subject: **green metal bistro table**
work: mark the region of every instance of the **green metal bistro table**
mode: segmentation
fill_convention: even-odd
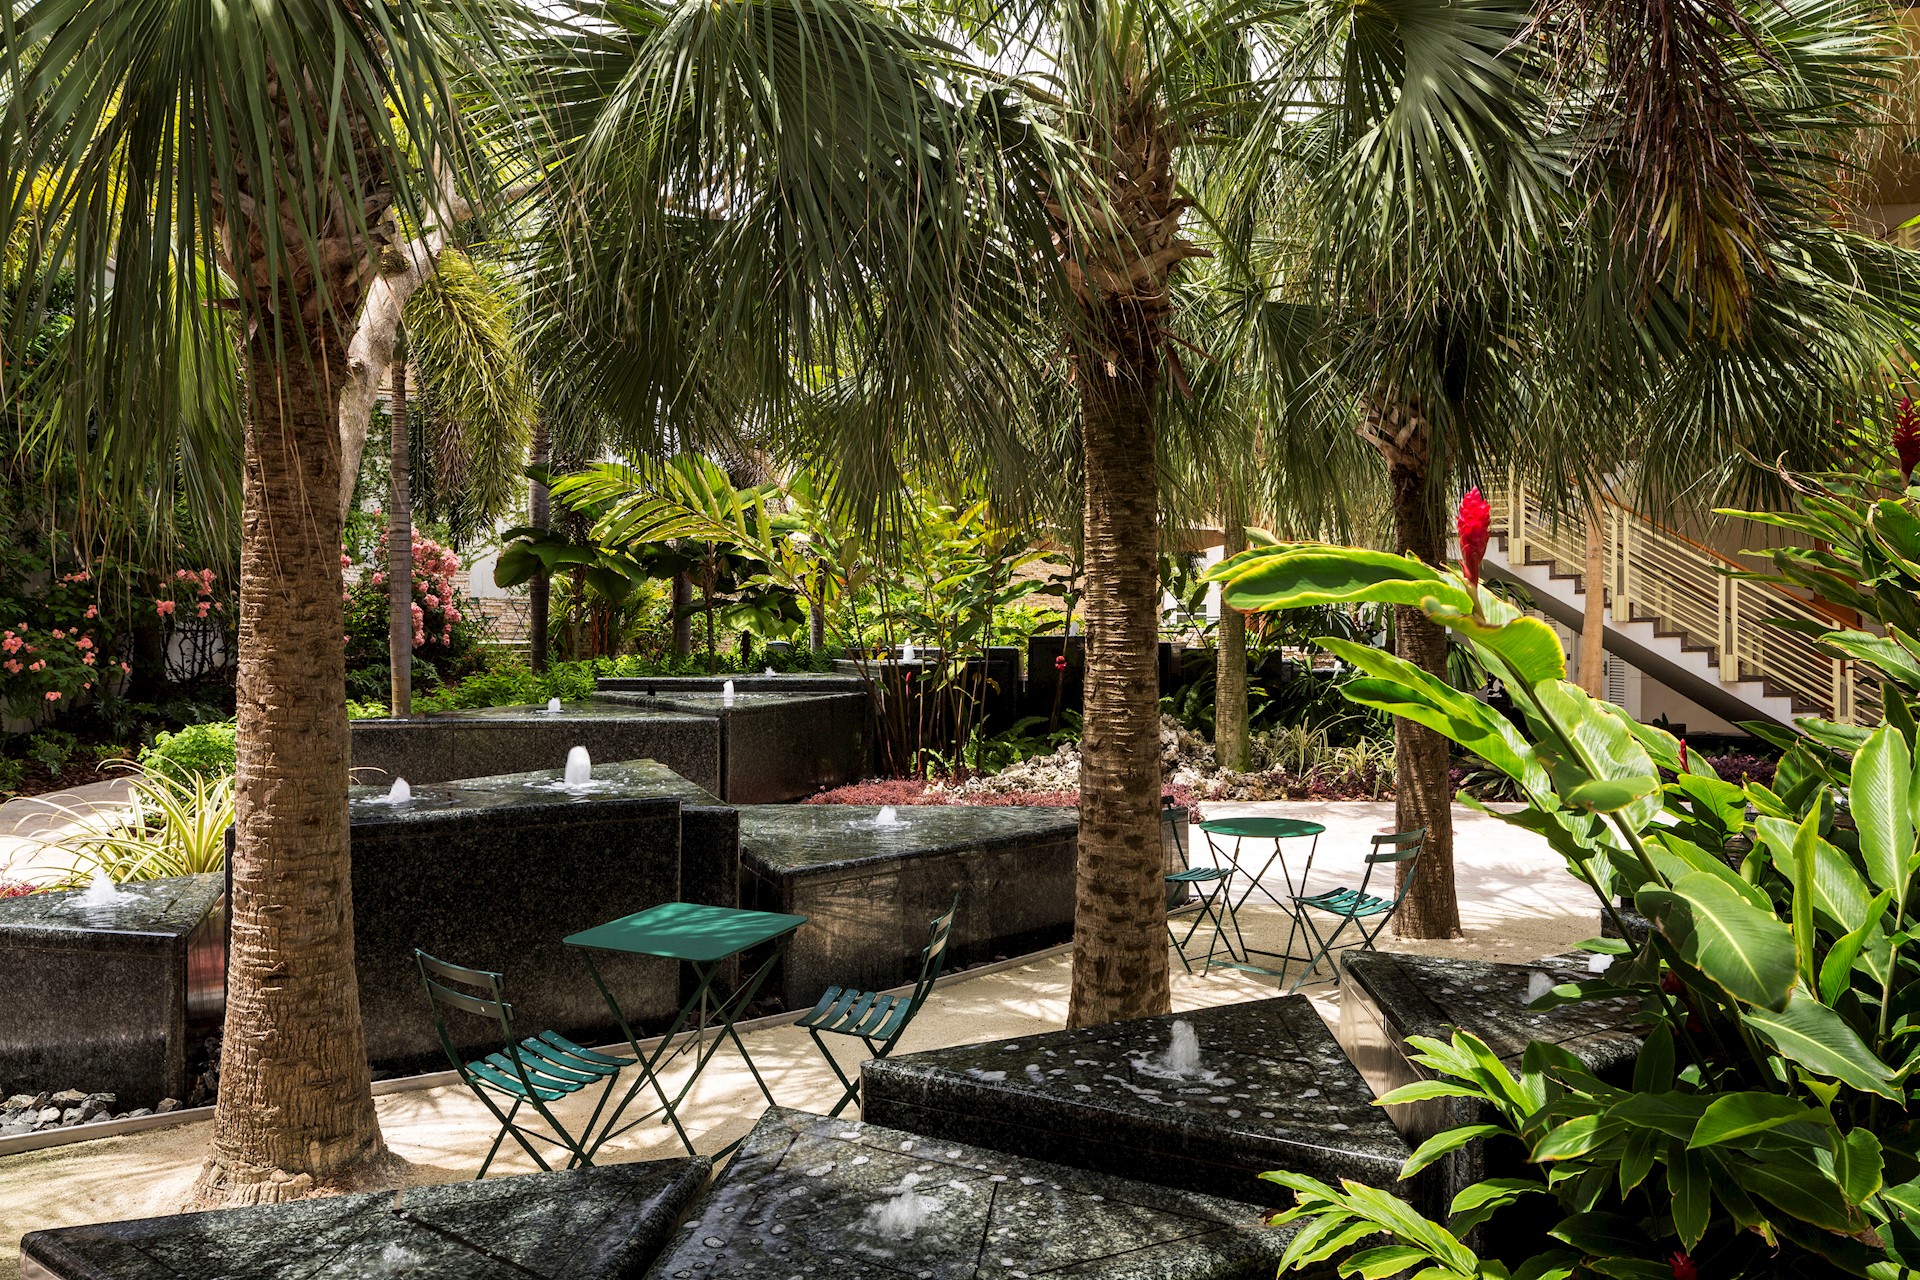
[[[608,1140],[661,1113],[671,1123],[690,1155],[695,1151],[677,1113],[713,1055],[730,1038],[771,1106],[775,1101],[734,1026],[786,951],[796,930],[808,920],[804,916],[677,902],[652,907],[566,937],[563,942],[577,948],[635,1055],[638,1076],[588,1147],[589,1158]],[[641,1052],[638,1040],[593,962],[596,953],[677,960],[692,966],[697,980],[671,1025],[650,1056]],[[713,982],[725,963],[747,950],[772,943],[771,951],[754,973],[729,994],[713,999]],[[660,1070],[690,1046],[696,1051],[692,1073],[671,1099],[660,1081]],[[618,1122],[642,1088],[651,1085],[661,1104],[622,1126]],[[698,1023],[693,1039],[674,1050],[673,1043],[697,1013]],[[717,1031],[709,1042],[706,1038],[710,1011]]]
[[[1257,952],[1287,961],[1308,959],[1292,952],[1300,926],[1298,913],[1291,899],[1305,894],[1305,887],[1317,850],[1318,837],[1326,830],[1322,824],[1296,819],[1264,817],[1242,817],[1211,820],[1199,824],[1199,829],[1206,835],[1209,851],[1216,865],[1224,858],[1235,874],[1246,878],[1247,885],[1232,905],[1237,933],[1237,913],[1256,890],[1290,913],[1291,922],[1285,953]],[[1291,872],[1283,851],[1282,841],[1312,837],[1312,842],[1297,880]],[[1272,841],[1271,850],[1256,872],[1250,869],[1252,851],[1243,861],[1243,847],[1246,840]],[[1287,889],[1288,900],[1282,902],[1261,880],[1277,862]],[[1221,847],[1228,836],[1234,841],[1230,850]],[[1248,957],[1256,953],[1243,945]]]

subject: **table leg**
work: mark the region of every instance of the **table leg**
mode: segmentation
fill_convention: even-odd
[[[750,978],[731,994],[713,1001],[711,1011],[718,1034],[697,1050],[688,1078],[670,1100],[659,1082],[658,1068],[670,1044],[697,1009],[699,1016],[697,1036],[704,1042],[711,991],[722,966],[733,957],[725,957],[711,964],[694,966],[698,981],[660,1045],[640,1069],[662,1102],[660,1108],[690,1154],[696,1153],[677,1113],[713,1057],[727,1040],[731,1039],[770,1106],[777,1104],[738,1032],[736,1023],[790,947],[790,934],[776,940],[769,955]],[[642,1085],[636,1081],[588,1150],[589,1157],[607,1141],[646,1119],[649,1112],[622,1128],[617,1127],[622,1114]]]

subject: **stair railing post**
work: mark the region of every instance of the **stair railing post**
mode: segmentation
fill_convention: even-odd
[[[1508,520],[1509,540],[1508,557],[1510,565],[1516,570],[1527,563],[1525,540],[1527,513],[1527,499],[1524,484],[1518,469],[1514,468],[1510,471]]]

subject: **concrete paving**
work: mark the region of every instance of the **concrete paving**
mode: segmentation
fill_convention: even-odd
[[[0,1161],[0,1280],[17,1277],[17,1240],[32,1229],[177,1212],[208,1149],[210,1121],[17,1155]],[[1599,905],[1541,840],[1473,811],[1456,808],[1457,869],[1465,937],[1441,942],[1384,941],[1391,949],[1493,960],[1525,961],[1565,950],[1598,932]],[[1071,954],[1062,953],[982,976],[961,975],[935,992],[900,1045],[900,1052],[1020,1036],[1065,1026],[1071,969]],[[471,1095],[457,1086],[384,1094],[376,1100],[386,1141],[412,1165],[412,1181],[423,1184],[472,1177],[497,1128]],[[1268,803],[1209,806],[1209,817],[1241,813],[1304,818],[1326,824],[1310,883],[1314,890],[1358,881],[1367,835],[1391,828],[1391,803]],[[690,1131],[700,1151],[715,1152],[747,1132],[766,1105],[735,1053],[727,1049],[717,1056],[684,1109]],[[760,1030],[746,1038],[775,1098],[783,1105],[824,1111],[837,1098],[837,1087],[804,1031],[789,1025]],[[1227,968],[1188,974],[1173,964],[1173,1005],[1178,1010],[1263,998],[1284,988],[1279,977]],[[650,1122],[619,1138],[602,1156],[617,1161],[667,1157],[681,1151],[672,1130]],[[1287,934],[1287,915],[1256,894],[1241,919],[1250,945],[1278,949]],[[1304,989],[1330,1023],[1338,1012],[1331,983]],[[518,1152],[495,1163],[500,1175],[531,1171],[532,1162]],[[592,1102],[582,1094],[564,1104],[560,1115],[577,1125]],[[1267,881],[1278,895],[1282,888],[1277,868]]]
[[[19,797],[0,804],[0,882],[41,884],[64,879],[74,869],[74,857],[56,846],[56,841],[80,827],[124,808],[131,790],[131,778],[121,776],[32,797]]]

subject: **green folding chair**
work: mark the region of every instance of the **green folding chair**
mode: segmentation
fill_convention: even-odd
[[[843,1096],[827,1115],[836,1117],[859,1095],[859,1079],[844,1072],[822,1037],[825,1033],[859,1038],[875,1060],[887,1058],[923,1004],[941,973],[960,897],[956,894],[952,907],[930,924],[930,941],[923,951],[921,971],[912,991],[904,996],[829,987],[813,1008],[797,1022],[806,1029],[844,1088]]]
[[[1418,829],[1371,837],[1375,851],[1366,856],[1363,876],[1358,889],[1342,887],[1313,895],[1293,897],[1296,916],[1312,936],[1315,944],[1306,969],[1289,990],[1290,995],[1306,983],[1324,960],[1329,964],[1331,980],[1339,972],[1330,955],[1343,932],[1351,925],[1360,932],[1359,948],[1374,951],[1374,942],[1400,906],[1414,878],[1427,829]],[[1372,876],[1379,865],[1409,863],[1391,900],[1367,893]],[[1322,936],[1309,911],[1324,912],[1337,918],[1331,933]]]
[[[1245,938],[1241,938],[1241,953],[1236,953],[1225,932],[1229,921],[1236,937],[1241,937],[1230,890],[1233,871],[1229,868],[1203,866],[1164,876],[1169,889],[1184,886],[1192,890],[1200,909],[1192,917],[1185,935],[1179,934],[1171,916],[1167,921],[1168,936],[1187,973],[1192,973],[1191,958],[1187,951],[1188,945],[1204,923],[1212,922],[1213,935],[1203,960],[1203,974],[1209,972],[1213,958],[1223,950],[1231,962],[1245,953]]]
[[[621,1070],[632,1062],[584,1048],[550,1030],[516,1041],[512,1025],[512,1005],[503,1000],[502,974],[450,964],[415,948],[414,954],[429,998],[440,1044],[461,1080],[503,1125],[475,1178],[482,1179],[509,1133],[544,1172],[553,1170],[531,1142],[535,1139],[562,1147],[569,1153],[566,1168],[592,1165],[586,1146],[561,1124],[548,1105],[604,1080],[605,1086],[583,1133],[591,1135]],[[456,1048],[445,1017],[450,1012],[486,1018],[500,1030],[501,1049],[470,1061]],[[523,1105],[530,1105],[553,1131],[547,1135],[514,1121]],[[447,986],[451,982],[485,992],[477,996]],[[512,1102],[504,1112],[496,1097]]]

